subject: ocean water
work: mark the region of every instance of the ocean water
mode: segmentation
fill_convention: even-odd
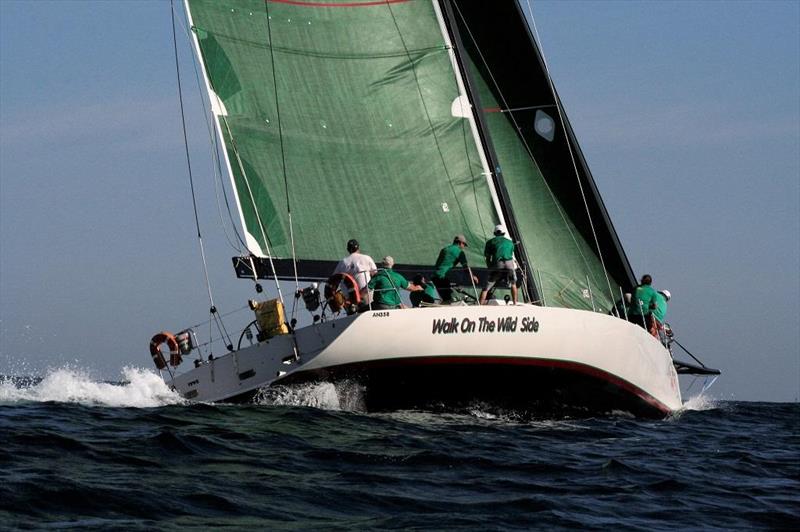
[[[498,411],[487,405],[474,404],[464,411],[365,413],[359,410],[359,387],[318,384],[272,391],[253,405],[186,404],[148,370],[126,369],[123,383],[98,382],[76,370],[64,368],[35,379],[0,378],[0,530],[29,529],[134,530],[236,529],[249,530],[292,529],[352,530],[357,529],[488,530],[530,529],[681,530],[790,530],[800,528],[800,404],[726,402],[694,397],[678,415],[659,421],[633,419],[625,415],[584,419],[538,419],[524,412]]]

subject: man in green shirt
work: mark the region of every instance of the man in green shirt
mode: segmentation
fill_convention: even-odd
[[[657,294],[655,290],[652,286],[652,277],[647,274],[641,278],[640,285],[635,289],[631,306],[629,310],[629,321],[637,324],[649,331],[653,328],[653,317],[652,312],[656,307],[656,298]]]
[[[656,297],[656,305],[652,312],[655,318],[660,324],[664,323],[666,314],[667,312],[668,302],[671,298],[671,293],[667,290],[662,290],[657,292]]]
[[[666,342],[666,333],[664,324],[668,306],[667,302],[671,299],[671,294],[667,289],[656,292],[656,306],[653,310],[652,313],[655,320],[655,325],[659,337],[663,343]]]
[[[464,250],[468,245],[464,235],[456,235],[452,244],[445,247],[440,250],[435,266],[435,271],[432,277],[432,280],[442,299],[442,304],[448,304],[452,302],[452,293],[451,284],[455,281],[452,276],[452,271],[456,265],[461,265],[468,271],[473,283],[478,283],[477,277],[473,275],[468,265]]]
[[[408,282],[403,276],[392,269],[394,265],[394,259],[390,256],[385,256],[382,262],[383,269],[373,276],[367,285],[369,289],[374,291],[372,308],[378,310],[398,309],[402,307],[399,292],[400,289],[405,289],[412,292],[422,290],[422,288]]]
[[[494,237],[486,242],[484,250],[484,254],[487,266],[490,271],[489,275],[480,295],[480,304],[485,304],[489,290],[499,281],[503,279],[507,281],[511,289],[512,303],[516,304],[517,300],[516,271],[514,260],[514,245],[512,241],[506,237],[506,229],[501,223],[495,227],[494,233]]]

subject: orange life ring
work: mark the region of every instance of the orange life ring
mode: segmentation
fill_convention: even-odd
[[[174,367],[178,366],[182,361],[180,350],[176,337],[171,332],[163,331],[153,336],[150,342],[150,352],[157,369],[161,370],[165,368],[167,364],[161,351],[160,346],[166,343],[170,351],[170,357],[169,364]]]
[[[333,275],[327,280],[324,292],[325,299],[328,301],[329,307],[333,312],[339,312],[342,308],[346,308],[351,305],[358,307],[361,303],[361,293],[357,282],[354,277],[346,273],[338,273]],[[345,295],[339,289],[339,285],[343,283],[347,287],[349,294]]]

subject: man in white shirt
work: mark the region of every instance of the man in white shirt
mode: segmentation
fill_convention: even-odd
[[[369,256],[360,252],[358,240],[352,239],[347,242],[347,250],[350,254],[338,262],[333,274],[346,273],[352,276],[357,282],[361,296],[362,304],[369,304],[371,299],[367,286],[373,273],[377,272],[377,267],[373,259]]]

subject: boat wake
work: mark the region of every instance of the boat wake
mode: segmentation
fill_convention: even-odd
[[[364,402],[364,389],[362,385],[349,381],[341,381],[336,383],[322,382],[287,385],[275,385],[260,389],[253,402],[260,405],[289,406],[304,406],[318,408],[326,410],[337,410],[361,412],[365,411]]]
[[[703,411],[721,408],[720,401],[701,393],[686,400],[681,407],[670,416],[670,419],[679,419],[684,413],[694,411]]]
[[[0,404],[31,402],[51,402],[74,403],[97,406],[146,408],[186,403],[177,393],[169,389],[161,378],[150,370],[126,367],[122,371],[122,382],[117,383],[98,381],[91,378],[86,371],[68,367],[64,367],[49,371],[43,378],[0,377]]]

